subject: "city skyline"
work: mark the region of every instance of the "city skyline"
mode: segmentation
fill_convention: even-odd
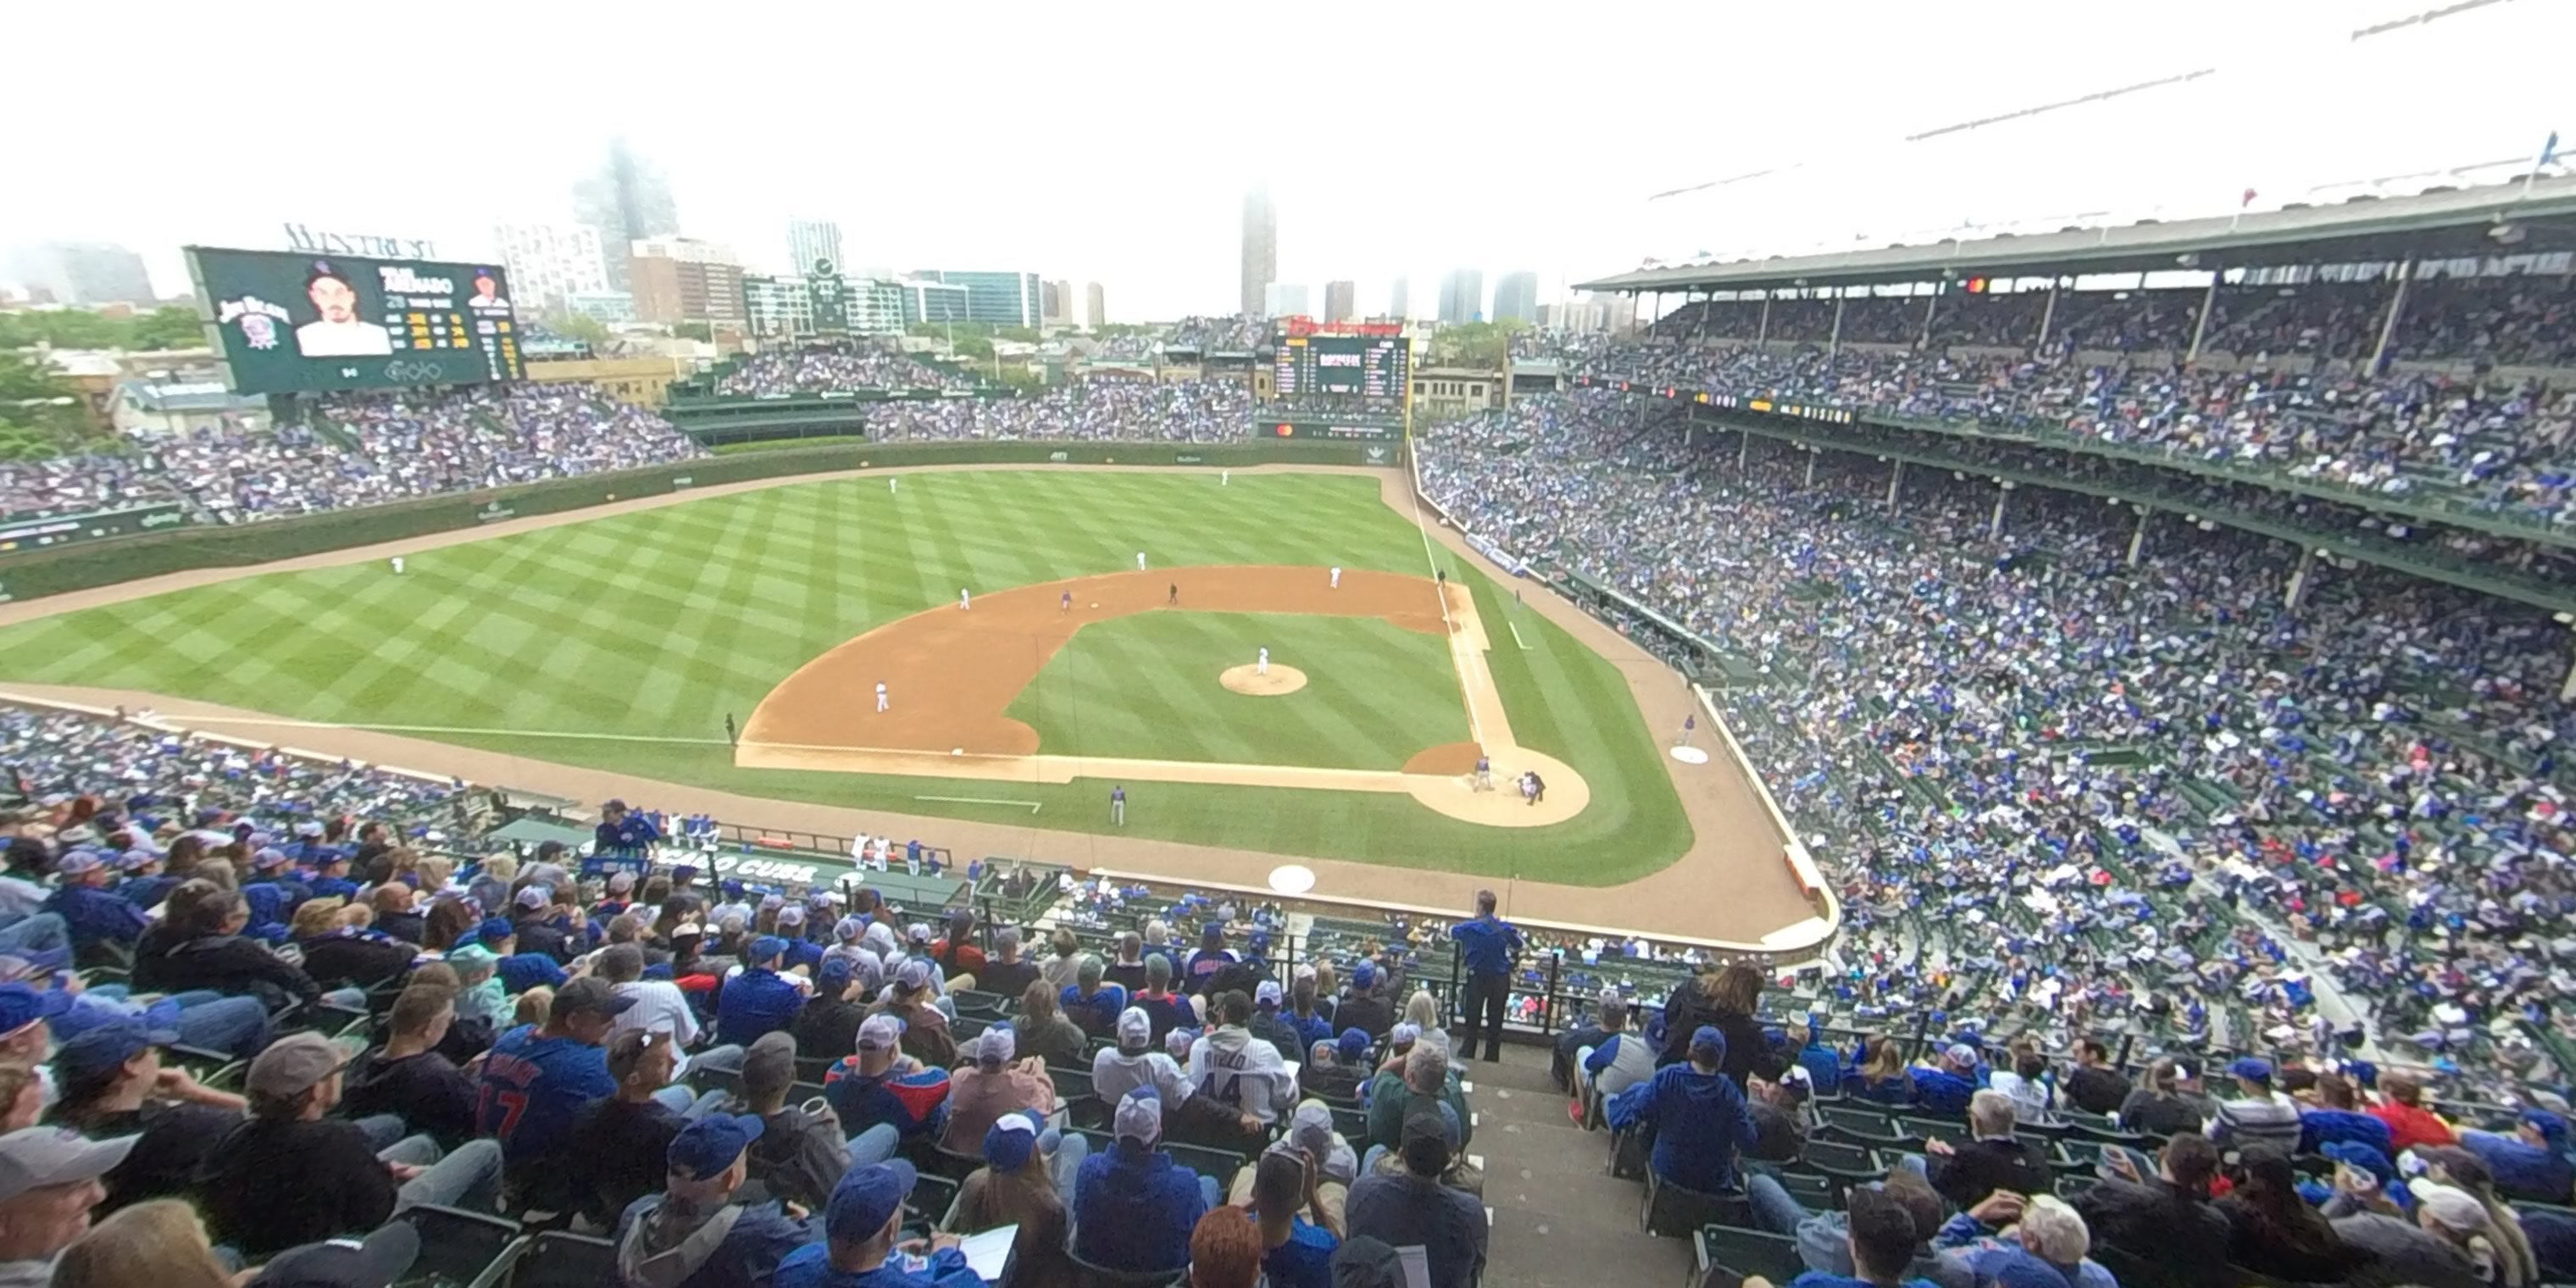
[[[1357,281],[1360,315],[1385,312],[1396,278],[1428,283],[1460,264],[1536,271],[1541,302],[1561,301],[1571,283],[1661,260],[1789,254],[1998,230],[2226,213],[2253,187],[2259,208],[2364,195],[2378,175],[2441,184],[2445,168],[2532,157],[2562,104],[2551,78],[2479,75],[2496,49],[2561,47],[2576,30],[2576,5],[2492,4],[2355,41],[2352,30],[2422,9],[2420,0],[2250,6],[2175,0],[2149,29],[2071,60],[2060,56],[2066,14],[2041,0],[1889,5],[1862,24],[1811,11],[1611,4],[1552,37],[1546,56],[1563,62],[1618,51],[1645,29],[1665,43],[1835,49],[1839,75],[1908,87],[1764,117],[1758,130],[1706,131],[1693,77],[1644,73],[1596,111],[1543,112],[1513,125],[1514,148],[1566,159],[1551,182],[1519,184],[1428,151],[1398,154],[1356,179],[1345,149],[1272,147],[1272,123],[1331,114],[1170,113],[1169,105],[1239,97],[1238,51],[1250,40],[1264,62],[1307,69],[1306,100],[1380,105],[1391,123],[1427,74],[1409,51],[1437,47],[1462,64],[1530,56],[1513,28],[1437,2],[1373,17],[1373,39],[1354,45],[1336,23],[1281,33],[1250,15],[1195,13],[1151,43],[1126,40],[1070,13],[1035,11],[993,24],[945,12],[851,11],[797,3],[776,23],[712,25],[678,49],[658,23],[614,24],[540,6],[512,12],[497,29],[511,67],[562,70],[513,85],[521,114],[549,125],[504,149],[467,137],[407,133],[401,166],[310,166],[306,157],[379,155],[388,143],[384,118],[356,112],[301,121],[292,138],[249,131],[227,147],[156,151],[150,179],[101,169],[94,139],[154,137],[143,95],[98,94],[94,68],[77,59],[27,59],[17,83],[29,100],[92,103],[90,126],[21,140],[18,172],[53,177],[0,210],[0,248],[73,241],[124,246],[142,256],[157,296],[185,293],[181,245],[282,247],[281,224],[435,240],[450,259],[496,256],[495,227],[576,223],[575,182],[606,177],[614,140],[624,137],[635,200],[593,202],[594,227],[678,232],[744,247],[748,268],[785,272],[782,223],[799,215],[838,223],[847,257],[858,264],[1002,263],[1032,266],[1052,279],[1115,284],[1124,318],[1164,319],[1240,308],[1241,199],[1262,185],[1279,213],[1274,281]],[[823,165],[797,131],[749,129],[692,95],[603,113],[602,91],[654,85],[710,62],[757,57],[759,33],[783,24],[814,42],[933,49],[972,37],[996,83],[1045,69],[1084,68],[1098,119],[1170,119],[1151,150],[1037,149],[941,182],[936,200],[893,165]],[[280,69],[410,38],[389,12],[318,12],[291,0],[253,13],[178,10],[140,27],[99,6],[32,11],[16,28],[29,49],[114,48],[131,83],[184,83],[211,66]],[[970,96],[953,104],[959,137],[1006,138],[1036,120],[1028,103]],[[1972,16],[1983,62],[2012,74],[1922,81],[1911,72],[1926,50],[1956,42]],[[1741,70],[1729,86],[1744,101],[1810,102],[1808,72],[1783,64]],[[898,59],[872,91],[892,101],[940,101],[938,68]],[[770,108],[789,114],[839,103],[829,86],[773,85]],[[2370,122],[2337,132],[2247,127],[2321,116]],[[2098,91],[2206,70],[2175,86],[2083,103]]]

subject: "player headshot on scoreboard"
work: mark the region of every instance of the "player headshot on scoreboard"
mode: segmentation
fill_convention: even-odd
[[[329,260],[315,260],[307,272],[306,294],[319,314],[319,319],[296,328],[298,350],[305,357],[389,356],[394,351],[388,329],[359,317],[360,297],[352,282]]]
[[[478,268],[473,279],[475,292],[468,305],[475,308],[507,308],[507,301],[499,296],[499,288],[495,271],[489,268]]]

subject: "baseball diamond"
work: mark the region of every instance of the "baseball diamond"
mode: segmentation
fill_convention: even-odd
[[[0,681],[204,712],[248,735],[326,749],[382,736],[406,742],[406,763],[445,767],[410,744],[503,754],[521,776],[559,765],[779,801],[859,809],[935,836],[942,816],[1011,832],[993,851],[1121,866],[1085,834],[1189,847],[1206,877],[1254,882],[1284,858],[1323,862],[1344,888],[1406,891],[1368,876],[1372,864],[1582,887],[1687,888],[1694,896],[1601,906],[1598,924],[1669,923],[1720,939],[1755,943],[1809,925],[1812,914],[1741,766],[1669,763],[1655,733],[1696,701],[1671,670],[1551,597],[1518,597],[1416,510],[1408,479],[1391,470],[1129,469],[1058,466],[923,469],[890,490],[881,471],[735,484],[239,570],[207,570],[0,607]],[[1295,692],[1246,696],[1222,678],[1263,649],[1310,680]],[[1130,791],[1124,828],[1114,827],[1105,803],[1114,782]],[[1473,789],[1478,747],[1493,758],[1492,790]],[[1517,788],[1524,768],[1546,783],[1534,805]]]

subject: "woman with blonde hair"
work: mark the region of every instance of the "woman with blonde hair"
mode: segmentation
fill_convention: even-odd
[[[1866,1037],[1853,1064],[1845,1070],[1842,1082],[1843,1094],[1885,1105],[1910,1106],[1915,1102],[1916,1094],[1912,1073],[1898,1043],[1884,1034]]]
[[[1425,1035],[1436,1035],[1445,1040],[1447,1033],[1439,1018],[1440,1013],[1437,1001],[1427,989],[1418,989],[1407,999],[1400,1021],[1413,1024]]]
[[[154,1199],[128,1207],[99,1222],[58,1256],[50,1282],[56,1288],[135,1288],[138,1284],[158,1288],[230,1288],[234,1280],[217,1259],[195,1209],[184,1200]]]

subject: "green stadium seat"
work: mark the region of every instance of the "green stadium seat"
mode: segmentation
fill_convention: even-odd
[[[1744,1227],[1708,1224],[1692,1233],[1696,1272],[1694,1283],[1703,1280],[1711,1269],[1722,1267],[1744,1276],[1762,1275],[1776,1285],[1785,1285],[1806,1270],[1795,1238]]]
[[[405,1281],[434,1280],[457,1284],[496,1283],[505,1277],[529,1245],[520,1224],[494,1215],[437,1205],[420,1205],[406,1210],[395,1220],[413,1227],[419,1236],[421,1252]]]
[[[615,1245],[607,1239],[558,1231],[537,1234],[529,1251],[518,1261],[510,1280],[510,1288],[587,1288],[619,1282]]]
[[[1750,1205],[1742,1193],[1714,1194],[1691,1190],[1663,1180],[1650,1172],[1641,1193],[1640,1230],[1650,1236],[1682,1238],[1705,1226],[1739,1225],[1750,1220]]]

